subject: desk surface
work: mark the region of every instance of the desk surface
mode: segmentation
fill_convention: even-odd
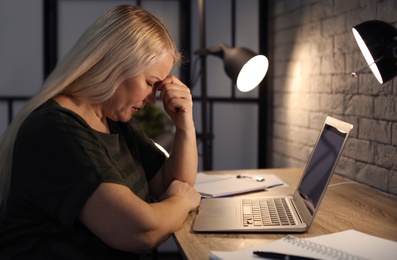
[[[392,240],[397,241],[397,199],[391,196],[386,195],[369,187],[347,180],[339,176],[334,175],[329,186],[312,225],[307,233],[294,234],[299,237],[310,237],[337,232],[349,229],[354,229],[369,234]],[[192,212],[188,216],[183,225],[173,236],[185,259],[209,259],[210,251],[215,250],[222,250],[226,251],[237,250],[266,243],[283,237],[287,234],[263,233],[197,233],[192,230],[192,225],[197,212]],[[289,185],[287,187],[278,187],[262,192],[267,195],[292,194],[294,191],[300,179],[302,173],[302,169],[263,169],[259,170],[247,170],[208,172],[206,173],[253,174],[251,175],[271,173],[275,174]],[[255,196],[259,193],[252,193],[244,196]]]

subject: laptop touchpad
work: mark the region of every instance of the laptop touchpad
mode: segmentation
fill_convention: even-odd
[[[206,207],[206,209],[204,210],[200,210],[199,213],[201,216],[202,217],[214,218],[215,216],[216,218],[223,217],[235,217],[237,214],[237,207],[235,206],[229,205],[231,206],[223,206],[219,205],[218,207]]]

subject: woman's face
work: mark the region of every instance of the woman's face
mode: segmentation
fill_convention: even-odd
[[[155,104],[157,87],[169,74],[173,66],[173,56],[169,53],[156,63],[148,68],[148,69],[141,74],[126,80],[120,85],[110,100],[104,103],[103,110],[104,116],[114,121],[119,121],[126,122],[148,103],[151,105]]]

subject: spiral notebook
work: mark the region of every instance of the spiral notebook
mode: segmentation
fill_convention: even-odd
[[[207,174],[203,172],[198,172],[196,180],[194,187],[200,193],[202,197],[210,197],[214,198],[217,197],[235,195],[244,193],[272,188],[274,187],[286,185],[280,178],[273,174],[263,174],[252,176],[248,174],[244,175],[220,174]]]
[[[341,232],[310,238],[299,238],[295,236],[289,235],[283,238],[267,244],[253,248],[227,252],[223,251],[212,251],[210,258],[214,260],[225,259],[229,260],[252,259],[260,259],[252,252],[259,251],[282,253],[288,255],[294,255],[318,259],[363,260],[376,260],[380,259],[385,260],[392,260],[396,259],[397,253],[397,242],[370,235],[354,230],[347,230]]]

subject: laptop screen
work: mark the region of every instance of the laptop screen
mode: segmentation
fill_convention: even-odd
[[[343,133],[331,126],[326,124],[312,153],[311,158],[307,166],[306,171],[298,190],[299,194],[303,199],[311,214],[313,215],[322,196],[323,191],[325,191],[330,175],[332,174],[335,163],[343,146],[347,133]]]

